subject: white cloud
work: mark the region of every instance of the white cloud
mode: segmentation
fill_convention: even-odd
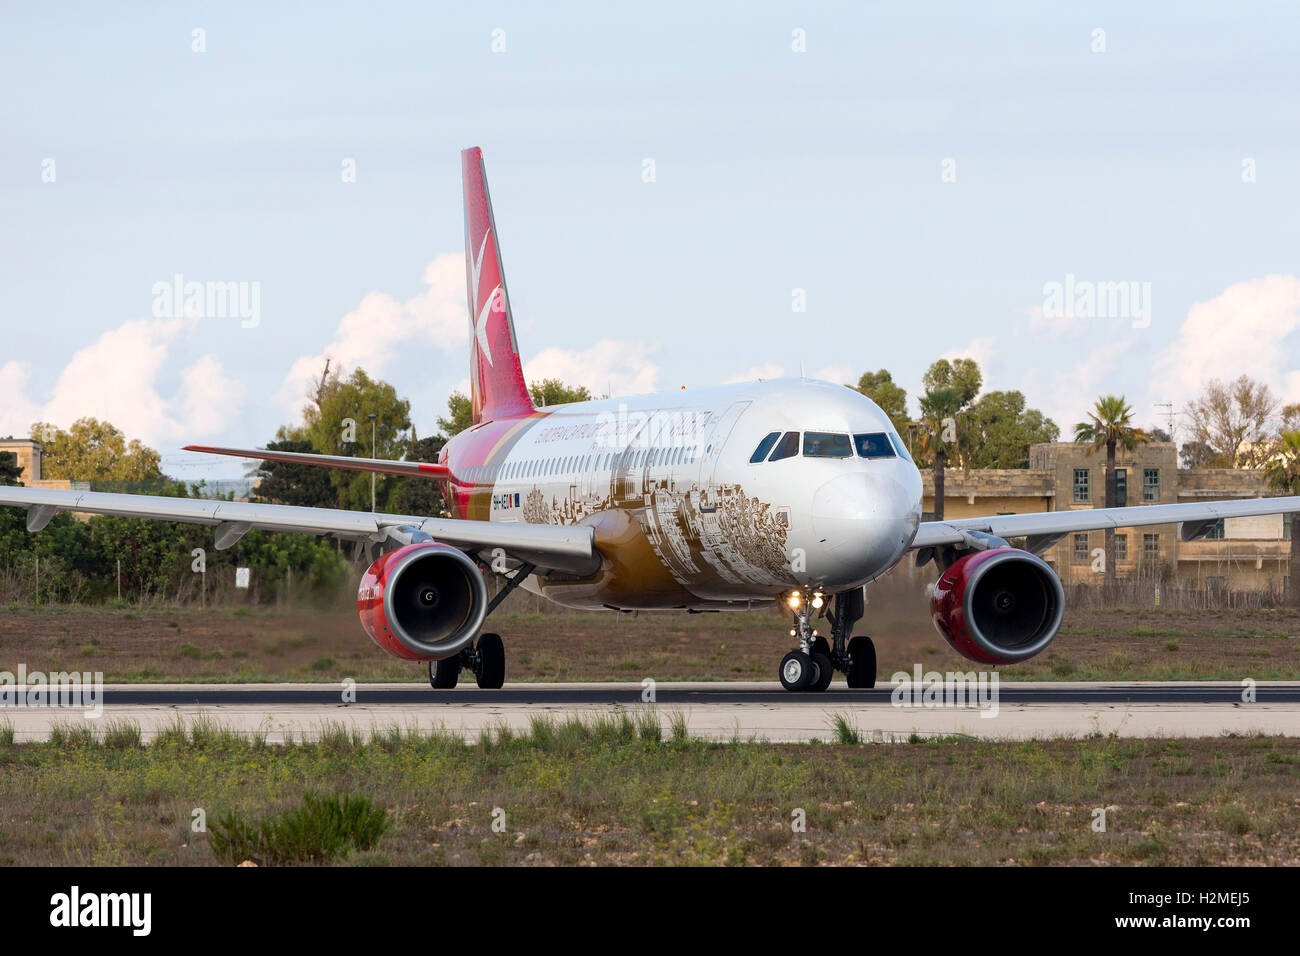
[[[855,373],[847,366],[833,364],[816,370],[811,374],[809,378],[841,384],[855,384],[860,377],[860,373]]]
[[[550,378],[556,378],[571,386],[585,386],[596,396],[608,393],[613,397],[654,392],[660,367],[647,359],[658,346],[647,346],[643,342],[606,339],[582,350],[548,347],[524,364],[524,374],[526,382],[533,383]]]
[[[0,431],[26,436],[32,423],[40,419],[64,428],[81,417],[93,417],[110,422],[130,437],[155,446],[179,440],[201,438],[223,429],[240,411],[244,390],[242,384],[226,376],[218,358],[206,354],[181,373],[181,383],[172,395],[164,396],[157,389],[158,374],[166,367],[171,344],[194,320],[177,319],[163,320],[135,319],[101,335],[96,341],[76,351],[58,377],[50,395],[39,410],[28,395],[28,378],[25,366],[10,362],[0,370],[0,401],[5,404]]]
[[[729,384],[744,383],[759,380],[775,379],[784,377],[785,373],[783,367],[775,363],[769,362],[750,367],[726,379],[723,384]]]
[[[30,366],[24,362],[13,360],[0,366],[0,437],[12,435],[20,438],[28,436],[32,424],[40,419],[40,408],[29,400]]]
[[[1047,370],[1037,367],[1030,370],[1019,390],[1025,394],[1029,406],[1039,408],[1060,427],[1060,440],[1069,441],[1073,438],[1072,426],[1083,419],[1096,400],[1107,377],[1114,373],[1122,358],[1138,341],[1128,335],[1102,345],[1078,356],[1071,367],[1059,370]]]
[[[1300,365],[1295,347],[1288,348],[1286,340],[1300,328],[1300,277],[1280,275],[1270,275],[1233,284],[1211,300],[1192,305],[1174,340],[1157,355],[1152,367],[1150,394],[1151,401],[1172,401],[1177,408],[1198,395],[1209,378],[1233,379],[1244,373],[1269,385],[1286,402],[1300,401]]]
[[[355,309],[341,319],[330,342],[318,353],[301,356],[292,364],[274,400],[291,415],[299,412],[327,357],[332,360],[332,367],[344,372],[359,366],[373,376],[381,375],[387,363],[394,359],[413,341],[447,350],[466,347],[468,340],[468,321],[465,302],[465,271],[463,254],[449,253],[437,256],[423,271],[424,291],[403,303],[386,293],[372,292],[364,297]]]
[[[951,361],[960,358],[968,358],[976,361],[984,375],[988,375],[988,363],[999,352],[995,346],[995,339],[991,336],[976,337],[963,348],[950,350],[941,354],[939,358]]]

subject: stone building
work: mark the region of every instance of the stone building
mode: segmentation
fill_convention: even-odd
[[[42,445],[33,439],[11,439],[0,440],[0,454],[8,453],[16,456],[18,465],[23,470],[19,480],[25,487],[38,488],[89,490],[89,482],[79,482],[57,479],[44,479],[42,475]]]
[[[1181,542],[1177,524],[1116,530],[1116,576],[1120,579],[1148,576],[1191,587],[1234,590],[1285,591],[1289,574],[1290,524],[1282,515],[1232,519],[1222,522],[1203,540]],[[1062,442],[1031,445],[1028,469],[962,471],[951,467],[945,472],[945,517],[953,519],[986,515],[1100,508],[1105,506],[1106,451],[1089,453],[1086,446]],[[1128,452],[1119,448],[1116,459],[1116,505],[1126,507],[1222,499],[1255,498],[1273,494],[1261,469],[1178,469],[1175,443],[1148,443]],[[1104,553],[1104,530],[1071,535],[1042,554],[1067,584],[1100,582],[1098,554]],[[926,519],[934,512],[932,473],[923,469]]]

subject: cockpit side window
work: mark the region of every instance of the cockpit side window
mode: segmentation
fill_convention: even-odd
[[[768,460],[773,462],[799,455],[799,432],[791,431],[784,434]]]
[[[892,442],[898,454],[898,456],[910,463],[914,463],[912,458],[904,442],[898,433],[892,431],[889,433]]]
[[[855,434],[854,443],[859,456],[866,459],[896,457],[896,453],[886,433],[877,433]]]
[[[808,457],[837,458],[850,458],[853,453],[849,435],[834,433],[806,432],[803,438],[803,456]]]
[[[754,452],[749,459],[750,463],[758,463],[763,461],[771,449],[773,445],[780,436],[781,432],[772,432],[765,436],[759,443]]]

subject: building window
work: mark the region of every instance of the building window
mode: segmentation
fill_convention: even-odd
[[[1225,536],[1225,530],[1224,519],[1219,519],[1211,530],[1205,536],[1205,540],[1222,540]]]
[[[1124,507],[1127,503],[1127,469],[1118,467],[1115,471],[1115,505],[1118,507]]]
[[[1077,533],[1073,535],[1073,561],[1076,563],[1087,563],[1089,559],[1090,551],[1089,533]]]
[[[1143,543],[1144,557],[1150,559],[1157,559],[1159,556],[1159,534],[1155,533],[1143,533]]]
[[[1143,469],[1143,501],[1158,501],[1160,497],[1159,469]]]
[[[1115,535],[1115,553],[1116,561],[1128,561],[1128,535],[1120,533]]]
[[[1090,473],[1089,469],[1074,469],[1073,488],[1073,496],[1075,502],[1088,502],[1091,500],[1090,489]]]

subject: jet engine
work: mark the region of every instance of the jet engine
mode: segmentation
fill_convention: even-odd
[[[1061,626],[1064,610],[1064,592],[1059,578],[1048,564],[1033,553],[1004,547],[970,553],[951,564],[941,575],[933,591],[932,614],[935,625],[950,646],[970,660],[987,664],[1017,663],[1037,655],[1052,641]]]
[[[439,660],[456,655],[473,641],[485,620],[488,598],[482,574],[473,560],[455,547],[427,541],[409,544],[380,556],[363,575],[358,589],[357,608],[364,629],[374,642],[393,656],[410,660]]]

